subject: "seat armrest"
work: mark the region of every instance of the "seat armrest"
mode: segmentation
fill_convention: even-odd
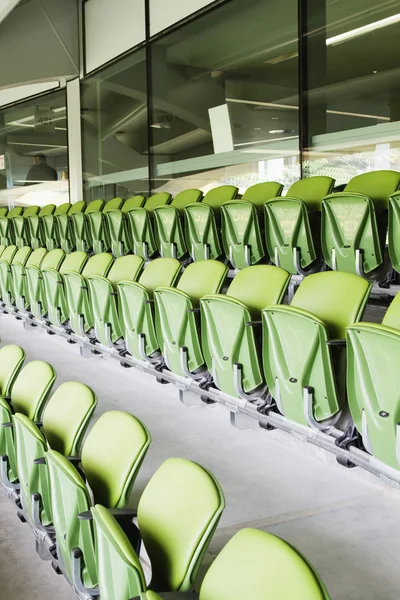
[[[128,517],[133,518],[137,517],[137,509],[125,508],[120,508],[118,509],[109,509],[109,511],[117,520],[121,519],[125,519]]]
[[[2,423],[1,426],[5,428],[12,428],[14,427],[14,423],[12,422],[5,422],[7,423]]]
[[[252,321],[246,322],[246,326],[251,327],[255,327],[262,326],[262,321],[260,320],[258,321]]]
[[[346,340],[344,339],[330,339],[332,340],[327,340],[326,343],[328,346],[339,347],[346,347]]]
[[[81,457],[79,456],[66,456],[65,458],[70,462],[75,465],[79,464],[81,461]]]
[[[78,514],[78,519],[81,520],[93,520],[93,516],[90,510]]]
[[[34,464],[38,465],[42,465],[46,464],[46,459],[45,457],[41,457],[41,458],[34,459]]]

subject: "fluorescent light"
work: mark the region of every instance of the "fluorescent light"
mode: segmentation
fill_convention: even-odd
[[[268,131],[270,132],[268,133],[273,134],[280,134],[285,133],[285,130],[283,129],[273,129]]]
[[[363,35],[368,33],[388,26],[396,23],[400,22],[400,13],[396,14],[381,20],[373,22],[369,24],[337,35],[326,39],[326,45],[329,46],[334,45]]]

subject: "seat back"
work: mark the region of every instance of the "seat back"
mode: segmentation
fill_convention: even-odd
[[[54,214],[56,216],[62,214],[68,214],[71,209],[73,205],[68,202],[66,202],[56,207]]]
[[[148,212],[153,212],[157,207],[169,204],[171,203],[172,197],[170,193],[165,192],[161,192],[151,196],[145,203],[145,207]]]
[[[75,236],[73,220],[73,216],[83,212],[86,206],[85,201],[80,201],[70,206],[68,212],[62,212],[56,216],[57,224],[57,231],[62,249],[69,253],[74,249],[76,240],[75,241]]]
[[[182,212],[187,205],[201,201],[203,194],[201,190],[195,189],[190,189],[179,192],[172,201],[171,205],[175,207],[178,211]]]
[[[215,478],[201,466],[191,461],[177,458],[171,458],[163,463],[148,483],[140,499],[138,507],[138,521],[142,538],[152,564],[152,588],[168,591],[189,591],[194,583],[201,563],[225,507],[225,502],[222,490]]]
[[[63,275],[68,272],[75,272],[80,273],[84,267],[88,260],[88,255],[84,252],[80,251],[76,251],[67,255],[60,268],[60,274]]]
[[[24,209],[23,208],[22,206],[16,206],[9,211],[7,216],[9,220],[10,219],[11,219],[22,214]]]
[[[0,395],[4,398],[9,398],[10,396],[12,387],[25,359],[25,352],[21,347],[13,344],[9,344],[0,348]]]
[[[103,209],[103,213],[106,213],[112,210],[120,210],[122,207],[124,203],[123,199],[119,197],[115,197],[107,202],[106,203]]]
[[[5,249],[0,258],[0,260],[9,263],[10,265],[18,249],[16,245],[10,245],[5,248]]]
[[[46,215],[52,214],[54,213],[56,208],[55,204],[47,204],[41,208],[38,214],[39,217],[42,217]]]
[[[47,253],[43,259],[43,261],[40,266],[42,270],[51,268],[57,270],[59,269],[63,261],[65,256],[65,252],[61,249],[54,249]]]
[[[47,254],[47,250],[44,248],[38,248],[31,253],[26,262],[26,267],[34,266],[39,268],[43,261],[43,260]]]
[[[40,207],[35,205],[33,205],[25,208],[23,215],[24,217],[28,217],[34,215],[38,215],[40,211]]]
[[[302,200],[306,205],[308,211],[321,211],[321,203],[323,198],[332,192],[336,181],[332,178],[327,176],[313,176],[311,177],[302,179],[292,184],[288,190],[287,197],[292,197]]]
[[[133,209],[139,208],[143,206],[145,202],[145,196],[139,195],[128,199],[125,201],[120,209],[109,210],[105,214],[109,238],[109,244],[112,252],[115,257],[119,257],[133,250],[133,243],[130,236],[128,234],[126,213]]]
[[[48,251],[44,248],[38,248],[31,253],[24,266],[20,263],[13,263],[11,267],[12,274],[14,298],[17,308],[22,311],[25,311],[30,305],[29,278],[33,279],[30,272],[33,268],[39,275],[39,268]]]
[[[110,269],[113,261],[112,255],[108,253],[101,253],[91,257],[83,268],[82,275],[85,278],[95,275],[105,277]]]
[[[100,199],[99,199],[91,201],[87,204],[85,210],[84,208],[84,212],[86,215],[92,212],[102,210],[105,204],[104,200]]]
[[[2,206],[1,208],[0,206],[0,217],[6,217],[8,213],[8,207],[6,207]]]
[[[130,210],[134,208],[139,208],[144,206],[146,200],[144,196],[142,195],[137,195],[135,196],[127,199],[123,205],[121,209],[123,213],[127,213]]]
[[[55,369],[49,363],[39,360],[35,360],[28,363],[20,372],[12,388],[11,399],[12,406],[15,413],[21,413],[27,416],[32,421],[37,420],[40,415],[45,402],[51,389],[56,377]]]
[[[28,246],[24,246],[20,248],[19,248],[13,257],[11,264],[16,264],[25,265],[28,259],[32,252],[32,249]]]
[[[235,186],[229,185],[222,185],[217,187],[216,187],[207,192],[203,199],[203,203],[207,204],[207,205],[212,207],[214,211],[218,212],[221,207],[223,203],[236,198],[239,189]]]
[[[107,251],[111,249],[111,242],[106,214],[112,211],[120,210],[123,204],[123,198],[114,198],[105,204],[102,210],[92,211],[87,214],[89,228],[94,252],[98,253]]]
[[[281,539],[271,534],[254,529],[246,528],[235,534],[219,554],[208,570],[200,589],[200,600],[240,600],[247,598],[254,600],[280,600],[292,598],[299,600],[329,600],[329,596],[324,585],[310,564],[290,545]]]
[[[126,225],[127,233],[128,245],[132,250],[136,254],[147,260],[151,258],[157,250],[154,237],[152,222],[150,217],[151,213],[145,208],[140,208],[132,209],[127,213],[127,221]],[[146,202],[146,206],[152,200],[150,199]],[[155,203],[153,210],[154,211],[158,204]]]
[[[242,197],[242,200],[249,201],[256,207],[258,212],[262,213],[264,203],[272,198],[281,196],[283,189],[283,184],[276,182],[263,182],[251,186],[247,188]]]
[[[388,221],[388,247],[390,260],[394,270],[398,273],[400,272],[400,192],[396,192],[390,196],[389,200]]]

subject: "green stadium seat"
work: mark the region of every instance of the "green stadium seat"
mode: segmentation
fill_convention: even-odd
[[[261,310],[270,305],[281,304],[291,277],[288,272],[278,267],[266,265],[255,265],[243,269],[236,275],[225,294],[207,295],[200,299],[201,315],[201,337],[203,353],[208,369],[216,386],[225,393],[248,400],[262,397],[266,391],[262,371],[258,357],[261,349],[260,337],[250,324],[261,324]]]
[[[88,215],[92,212],[96,212],[102,211],[105,202],[101,199],[92,201],[87,205],[83,212],[69,212],[69,216],[71,217],[71,221],[76,249],[79,251],[88,252],[93,248],[93,241],[88,221]]]
[[[400,192],[396,192],[389,197],[388,220],[388,247],[391,264],[394,270],[398,273],[400,273]]]
[[[31,216],[35,216],[39,214],[40,208],[39,206],[27,206],[22,214],[12,217],[12,225],[15,242],[18,248],[32,244],[31,243],[30,236],[29,223],[29,219]]]
[[[222,205],[221,210],[221,238],[225,256],[230,262],[233,268],[238,269],[253,265],[261,261],[265,255],[265,251],[262,236],[263,207],[265,202],[281,195],[284,185],[274,182],[266,182],[254,185],[248,188],[240,200],[232,200]]]
[[[0,217],[3,217],[7,216],[8,212],[8,207],[6,207],[2,206],[1,208],[0,206]]]
[[[126,200],[120,209],[116,209],[110,210],[105,214],[107,221],[112,253],[117,258],[133,251],[130,236],[128,236],[127,225],[127,214],[130,210],[142,207],[145,203],[145,197],[142,195],[137,195]]]
[[[121,509],[125,507],[129,499],[134,482],[150,444],[150,434],[144,425],[132,415],[118,411],[111,411],[103,414],[89,432],[83,444],[80,459],[75,457],[69,459],[55,450],[47,451],[45,456],[50,478],[52,516],[56,535],[57,565],[72,584],[79,597],[91,597],[91,588],[96,588],[98,574],[93,527],[91,521],[77,517],[91,509],[93,499],[95,504],[99,503],[110,509]],[[74,465],[80,466],[80,472]]]
[[[25,306],[34,317],[38,320],[42,320],[48,312],[48,308],[45,290],[43,271],[50,269],[58,271],[65,257],[65,253],[61,248],[52,250],[45,255],[40,265],[27,264],[25,268],[26,280],[26,289],[27,295],[25,299]]]
[[[224,203],[237,197],[238,191],[237,187],[230,185],[222,185],[211,190],[206,194],[202,202],[193,204],[185,207],[184,211],[185,219],[185,231],[186,245],[193,260],[203,260],[216,259],[221,255],[222,251],[220,236],[221,208]]]
[[[164,206],[160,206],[154,210],[154,233],[157,249],[161,256],[180,259],[187,255],[187,249],[184,236],[182,219],[184,208],[189,205],[195,203],[200,202],[202,198],[202,191],[195,189],[191,189],[179,192],[170,205]]]
[[[210,260],[208,261],[198,261],[189,265],[182,275],[176,288],[172,287],[159,287],[154,291],[155,309],[155,321],[158,346],[161,350],[165,363],[169,370],[179,375],[201,380],[208,381],[209,375],[206,369],[200,342],[198,314],[200,299],[206,295],[219,293],[223,285],[229,269],[221,262]]]
[[[15,239],[14,230],[12,224],[12,219],[17,216],[21,215],[23,211],[23,207],[18,206],[13,208],[5,215],[0,215],[0,240],[1,244],[7,246],[15,243]]]
[[[138,278],[143,267],[143,259],[135,255],[128,255],[117,258],[106,276],[94,275],[89,276],[87,280],[92,307],[94,332],[96,340],[100,342],[103,346],[112,347],[119,342],[123,342],[122,337],[122,332],[118,312],[118,301],[117,286],[121,281],[132,282]],[[132,305],[131,310],[135,310]]]
[[[224,496],[220,486],[212,474],[196,463],[184,459],[172,458],[164,462],[148,483],[139,502],[137,513],[139,530],[135,529],[127,513],[113,512],[98,504],[90,510],[95,523],[100,596],[104,598],[115,600],[130,600],[146,590],[145,578],[139,557],[140,538],[142,538],[152,566],[152,578],[148,588],[165,592],[178,591],[177,599],[193,587],[200,565],[209,545],[225,506]]]
[[[293,274],[307,275],[320,269],[323,264],[320,245],[321,219],[321,200],[333,191],[335,180],[325,176],[315,176],[306,178],[292,184],[285,197],[272,199],[264,205],[265,229],[265,237],[268,254],[273,262]]]
[[[147,261],[156,253],[157,249],[153,231],[153,213],[158,207],[170,204],[172,198],[171,194],[165,192],[161,192],[151,196],[142,208],[133,208],[126,213],[127,219],[127,235],[130,241],[129,244],[134,254],[139,255]]]
[[[43,245],[50,251],[61,247],[61,241],[59,236],[58,223],[57,217],[60,215],[68,215],[69,211],[72,206],[69,202],[60,205],[56,207],[54,213],[48,213],[43,215],[41,221],[42,221],[43,235]]]
[[[43,218],[47,215],[51,215],[55,212],[56,206],[53,204],[48,204],[40,209],[39,213],[29,215],[27,218],[28,219],[26,225],[27,231],[26,240],[27,244],[31,246],[34,250],[41,247],[45,246],[45,238],[44,233]]]
[[[7,307],[11,309],[13,308],[14,292],[12,273],[12,265],[17,264],[24,267],[32,251],[31,247],[25,246],[18,249],[13,256],[12,260],[8,263],[5,259],[5,252],[0,259],[0,287],[3,304]],[[13,249],[13,245],[8,248]]]
[[[381,272],[385,266],[384,258],[388,219],[388,210],[389,198],[400,186],[400,173],[394,171],[384,170],[365,173],[352,178],[343,192],[333,194],[324,199],[322,203],[322,248],[325,261],[331,269],[354,273],[372,278],[380,279],[386,274]]]
[[[87,223],[90,234],[90,237],[92,241],[92,248],[95,253],[108,252],[111,250],[111,242],[106,215],[109,211],[120,210],[124,202],[122,198],[114,198],[105,204],[105,206],[101,209],[91,211],[87,213]]]
[[[144,270],[138,282],[130,281],[122,281],[117,284],[119,304],[120,331],[125,343],[126,352],[138,360],[144,360],[152,362],[158,362],[162,359],[155,330],[154,315],[154,290],[160,287],[174,287],[181,270],[181,265],[177,259],[167,258],[157,258],[150,262]]]
[[[86,204],[84,201],[80,201],[70,206],[68,212],[59,212],[56,216],[57,229],[56,229],[61,248],[67,253],[72,252],[76,247],[76,242],[74,229],[72,219],[74,214],[82,213],[86,209]]]
[[[29,297],[28,290],[27,274],[26,270],[32,267],[36,269],[39,269],[47,253],[46,248],[38,248],[31,253],[25,264],[18,262],[13,262],[11,265],[12,284],[15,304],[18,310],[22,312],[26,312],[30,305],[28,301]]]
[[[269,306],[262,311],[263,331],[263,349],[262,353],[264,373],[269,390],[280,412],[290,420],[317,429],[329,431],[337,422],[346,403],[345,381],[346,369],[346,358],[345,337],[346,327],[361,320],[372,285],[365,279],[357,275],[341,272],[323,272],[311,275],[304,279],[294,296],[290,306]]]

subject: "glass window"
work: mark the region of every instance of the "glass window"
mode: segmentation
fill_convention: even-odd
[[[151,126],[154,190],[165,189],[173,193],[188,187],[201,187],[204,191],[220,183],[233,183],[243,190],[252,184],[267,180],[276,179],[288,185],[299,177],[298,35],[297,0],[286,0],[284,11],[280,0],[233,0],[152,43],[151,52]]]
[[[87,201],[98,197],[108,199],[117,196],[126,197],[135,194],[148,193],[148,136],[145,50],[142,49],[118,61],[82,82],[81,93],[84,197]]]

